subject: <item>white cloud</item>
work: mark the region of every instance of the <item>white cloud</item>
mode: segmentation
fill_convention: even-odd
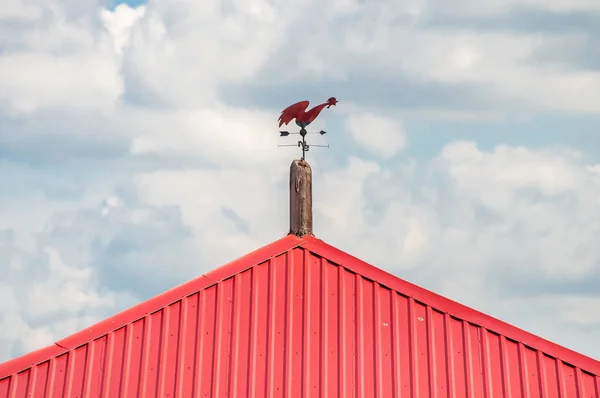
[[[113,12],[105,9],[101,10],[101,18],[104,24],[112,36],[114,41],[115,51],[120,54],[123,52],[124,46],[128,45],[131,37],[131,27],[146,13],[146,6],[140,6],[133,9],[125,4],[119,4]]]
[[[28,4],[23,0],[14,0],[7,3],[0,9],[0,19],[4,19],[13,18],[19,20],[34,20],[40,16],[40,9]]]
[[[407,140],[401,124],[399,121],[372,114],[364,113],[351,113],[346,119],[346,128],[354,140],[361,146],[377,155],[385,158],[389,158],[395,155],[406,146]]]
[[[42,240],[36,239],[35,248],[28,248],[20,244],[12,234],[4,232],[0,238],[0,257],[9,260],[11,267],[2,271],[0,283],[2,300],[5,305],[0,310],[0,322],[3,326],[0,332],[0,358],[7,359],[20,352],[34,350],[49,344],[75,330],[83,328],[102,319],[124,305],[135,303],[129,294],[101,291],[96,282],[95,270],[87,264],[67,264],[61,255],[65,247],[46,246]]]
[[[472,0],[457,0],[450,3],[443,0],[424,0],[419,3],[427,6],[427,11],[432,12],[436,11],[451,14],[471,16],[472,15],[479,15],[494,14],[508,11],[517,7],[524,7],[532,9],[546,9],[565,12],[574,11],[596,11],[600,8],[597,2],[593,0],[492,0],[484,2],[479,2]]]
[[[118,74],[113,62],[105,57],[92,54],[86,55],[77,55],[58,57],[50,55],[25,53],[21,54],[7,55],[0,57],[0,101],[9,105],[8,110],[18,114],[29,113],[39,108],[53,106],[72,107],[110,107],[121,93]]]
[[[533,152],[523,147],[498,146],[491,155],[487,155],[479,150],[473,142],[457,142],[444,148],[440,158],[440,167],[446,168],[449,176],[455,180],[457,187],[480,199],[484,203],[495,208],[508,205],[517,191],[530,189],[538,191],[549,197],[571,192],[584,184],[589,177],[582,173],[578,167],[579,156],[575,153],[558,149],[550,149],[537,152]]]
[[[131,151],[133,155],[154,154],[169,156],[200,157],[205,160],[222,164],[256,164],[286,156],[282,151],[273,151],[277,146],[277,137],[273,130],[274,115],[259,111],[218,107],[216,108],[202,108],[195,110],[185,110],[170,112],[158,112],[141,111],[137,123],[137,136],[132,140]],[[131,115],[137,114],[131,111]]]
[[[90,4],[83,1],[71,9],[67,4],[55,4],[23,3],[20,7],[36,18],[29,18],[21,24],[14,22],[15,15],[0,15],[0,21],[4,35],[3,52],[0,57],[0,101],[3,105],[3,111],[13,114],[27,114],[40,108],[57,107],[110,108],[114,102],[122,92],[118,60],[114,49],[112,36],[99,24],[100,9],[89,8]]]
[[[284,39],[284,23],[266,2],[234,2],[228,10],[221,13],[218,2],[212,0],[200,2],[187,1],[164,3],[152,3],[144,17],[132,28],[131,48],[128,49],[123,67],[126,83],[130,81],[132,95],[145,95],[145,90],[149,90],[166,103],[186,108],[210,104],[217,100],[217,90],[220,83],[244,81],[251,78],[269,59],[270,54]]]
[[[222,242],[230,241],[235,248],[237,243],[223,238],[239,239],[237,245],[247,242],[254,244],[271,236],[277,236],[288,227],[285,223],[287,219],[287,198],[272,195],[275,187],[287,185],[287,162],[281,164],[270,173],[265,170],[222,169],[217,171],[202,170],[194,171],[167,171],[137,175],[136,186],[142,196],[155,206],[165,206],[170,205],[179,206],[186,224],[195,230],[197,234],[205,236],[204,239],[210,239],[212,250],[225,253],[229,250],[215,250]],[[251,231],[242,231],[234,221],[226,219],[222,213],[222,209],[233,209],[241,220],[249,227]],[[210,224],[210,237],[204,234]],[[251,247],[244,243],[243,247]]]

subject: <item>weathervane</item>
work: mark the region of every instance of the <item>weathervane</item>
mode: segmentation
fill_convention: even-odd
[[[291,133],[287,131],[280,131],[280,136],[285,137],[291,134],[298,134],[303,138],[295,145],[293,144],[281,145],[278,146],[297,146],[302,148],[302,160],[305,160],[305,154],[309,149],[310,147],[306,141],[306,134],[318,134],[323,135],[327,133],[322,130],[317,133],[309,133],[306,131],[306,127],[315,120],[322,110],[326,107],[336,106],[338,102],[335,97],[330,97],[327,102],[318,105],[307,111],[306,110],[309,104],[309,101],[301,101],[289,106],[283,110],[278,120],[279,122],[279,127],[285,124],[286,125],[294,119],[300,128],[299,133]],[[330,147],[327,145],[311,145],[318,147]]]

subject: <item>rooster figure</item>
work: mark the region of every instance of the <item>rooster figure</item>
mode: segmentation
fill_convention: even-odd
[[[279,118],[279,127],[285,124],[286,125],[294,119],[295,119],[297,125],[303,129],[307,127],[310,123],[314,121],[323,109],[326,107],[336,106],[338,102],[335,97],[330,97],[327,102],[318,105],[307,111],[306,110],[309,104],[309,101],[301,101],[290,106],[283,110]]]

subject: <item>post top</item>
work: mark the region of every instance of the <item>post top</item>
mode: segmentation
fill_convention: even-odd
[[[306,160],[302,158],[303,159],[294,159],[292,162],[291,167],[295,166],[306,167],[311,168],[309,164]]]

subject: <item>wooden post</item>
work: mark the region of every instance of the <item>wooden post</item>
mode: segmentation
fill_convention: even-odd
[[[312,171],[310,165],[303,159],[293,161],[290,167],[290,229],[289,234],[293,234],[300,237],[308,234],[313,236],[312,193]]]

